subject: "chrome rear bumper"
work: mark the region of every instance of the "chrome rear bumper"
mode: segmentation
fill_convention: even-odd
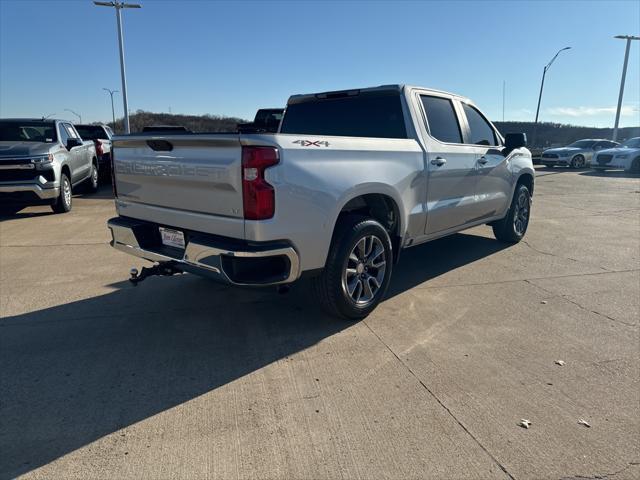
[[[153,239],[159,225],[128,218],[116,217],[107,221],[112,234],[111,246],[126,253],[154,262],[169,262],[178,269],[210,277],[234,285],[274,285],[290,283],[296,280],[300,275],[298,254],[292,246],[283,243],[251,244],[228,239],[218,239],[210,235],[205,235],[194,232],[186,232],[186,245],[184,249],[179,249],[163,246]]]

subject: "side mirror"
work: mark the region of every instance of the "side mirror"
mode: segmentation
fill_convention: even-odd
[[[67,140],[67,144],[66,146],[68,150],[71,150],[73,147],[80,146],[83,144],[81,140],[78,138],[70,138]]]
[[[505,149],[510,152],[511,151],[518,148],[525,147],[527,143],[526,133],[507,133],[505,136]]]

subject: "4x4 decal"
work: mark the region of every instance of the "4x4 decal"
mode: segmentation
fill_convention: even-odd
[[[325,141],[319,141],[321,140],[316,141],[304,140],[297,140],[292,142],[295,144],[299,144],[304,147],[312,147],[310,146],[320,147],[322,146],[327,147],[329,146],[329,142]]]

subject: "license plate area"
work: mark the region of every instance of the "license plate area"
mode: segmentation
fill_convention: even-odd
[[[161,239],[161,243],[166,246],[181,249],[185,249],[185,237],[183,232],[178,230],[171,229],[163,227],[158,227]]]

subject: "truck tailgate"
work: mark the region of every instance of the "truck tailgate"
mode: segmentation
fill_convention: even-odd
[[[114,177],[119,201],[135,204],[139,207],[147,206],[162,210],[176,210],[193,213],[199,217],[210,215],[242,220],[243,208],[241,171],[241,146],[238,134],[197,134],[195,135],[137,136],[117,137],[113,139],[114,159]],[[134,208],[130,211],[141,211],[141,208]]]

